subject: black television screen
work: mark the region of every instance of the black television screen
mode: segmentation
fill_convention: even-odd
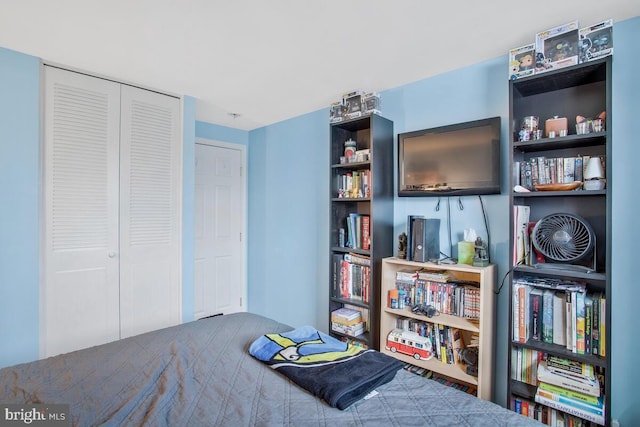
[[[500,116],[485,119],[398,134],[398,196],[435,196],[500,194],[500,147],[501,143]]]

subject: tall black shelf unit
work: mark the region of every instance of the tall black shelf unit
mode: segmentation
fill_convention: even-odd
[[[524,343],[514,340],[514,307],[511,301],[509,310],[508,365],[508,375],[507,406],[515,396],[534,401],[536,387],[512,378],[513,367],[516,362],[512,356],[512,349],[524,348],[590,364],[604,370],[604,379],[605,424],[610,426],[611,388],[611,270],[610,266],[611,252],[611,146],[612,142],[611,125],[611,66],[612,56],[590,62],[543,73],[509,82],[511,190],[516,183],[517,170],[515,165],[535,157],[605,156],[606,187],[602,190],[542,191],[520,192],[510,191],[510,236],[514,236],[514,205],[525,205],[530,207],[530,221],[535,222],[552,213],[569,213],[579,215],[591,225],[595,234],[595,272],[574,271],[570,268],[547,269],[521,264],[512,266],[509,299],[513,301],[513,281],[525,276],[582,282],[586,284],[587,293],[601,293],[606,296],[605,333],[605,355],[578,354],[560,345],[529,339]],[[525,141],[519,141],[520,120],[527,116],[538,116],[542,127],[546,119],[558,116],[568,118],[568,136]],[[600,111],[607,111],[604,131],[580,135],[575,134],[576,116],[595,117]],[[515,239],[511,238],[510,254],[514,253]]]
[[[352,339],[370,348],[379,349],[381,262],[383,258],[391,256],[393,249],[393,122],[379,115],[371,114],[357,118],[330,124],[330,157],[331,161],[330,210],[330,259],[331,257],[329,314],[347,304],[357,307],[368,314],[368,331],[353,338],[331,330],[331,318],[329,326],[330,333],[336,337]],[[340,294],[339,285],[340,270],[335,260],[348,254],[354,254],[370,258],[370,272],[368,301],[358,298],[346,298]],[[349,247],[347,237],[341,246],[340,229],[347,230],[347,219],[350,214],[368,215],[369,219],[370,244],[368,249]],[[339,197],[339,191],[343,175],[370,170],[369,179],[370,194],[363,194],[358,197]],[[350,139],[356,141],[356,150],[368,150],[368,157],[345,161],[340,158],[345,156],[345,142]]]

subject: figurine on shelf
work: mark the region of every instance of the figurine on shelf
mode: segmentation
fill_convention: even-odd
[[[474,244],[475,248],[475,252],[473,260],[473,265],[475,266],[484,267],[489,265],[488,249],[487,244],[478,236]]]
[[[406,259],[407,253],[407,234],[404,232],[399,235],[398,254],[398,258],[402,259]]]

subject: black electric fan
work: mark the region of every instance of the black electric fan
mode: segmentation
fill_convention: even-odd
[[[595,234],[590,224],[578,215],[566,213],[555,213],[546,216],[539,220],[534,227],[531,238],[535,248],[548,262],[536,264],[536,268],[575,270],[591,273],[596,271],[596,243]],[[583,262],[591,255],[592,263],[590,267],[574,263]]]

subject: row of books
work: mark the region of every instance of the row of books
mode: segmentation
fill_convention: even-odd
[[[534,190],[534,185],[539,184],[570,183],[574,181],[584,181],[585,171],[590,156],[556,157],[549,158],[542,156],[537,156],[525,161],[516,161],[514,167],[514,183],[522,186],[530,190]],[[601,156],[601,164],[605,165],[604,156]]]
[[[546,358],[546,353],[536,350],[523,347],[511,347],[511,378],[518,381],[535,386],[537,386],[538,381],[537,376],[537,370],[539,362]]]
[[[467,393],[475,396],[477,393],[477,387],[470,385],[451,380],[452,379],[439,375],[434,375],[434,372],[427,369],[410,364],[406,363],[403,368],[409,372],[423,377],[432,379],[444,385],[463,391]]]
[[[397,317],[395,328],[414,332],[421,336],[429,338],[432,346],[432,353],[436,359],[443,363],[450,364],[458,364],[462,363],[460,355],[460,352],[465,346],[463,335],[459,329],[436,323],[422,322],[412,319]]]
[[[371,283],[371,275],[370,258],[362,255],[351,253],[345,254],[333,254],[333,295],[341,298],[354,300],[368,303],[370,299]]]
[[[371,245],[370,222],[370,216],[366,214],[350,213],[346,219],[346,226],[347,232],[345,246],[346,247],[357,249],[369,250]]]
[[[454,389],[460,390],[472,395],[477,395],[477,387],[457,382],[445,377],[438,375],[434,375],[431,379],[449,387],[456,388]]]
[[[543,424],[554,427],[589,427],[596,424],[579,417],[533,401],[519,397],[512,396],[510,402],[510,409],[526,417],[537,420]]]
[[[532,340],[563,346],[576,354],[591,354],[606,357],[605,335],[606,327],[606,297],[601,293],[588,293],[584,284],[547,279],[522,277],[515,280],[513,286],[513,340],[522,343]]]
[[[361,170],[353,171],[343,174],[337,175],[338,185],[338,198],[367,198],[371,197],[371,172],[368,170]]]
[[[448,282],[450,275],[446,272],[419,272],[415,273],[398,271],[396,275],[395,287],[398,293],[398,305],[394,307],[389,301],[389,307],[395,308],[411,307],[415,305],[431,305],[440,313],[454,315],[471,319],[478,319],[480,315],[480,288],[471,284],[461,284],[454,282]]]

